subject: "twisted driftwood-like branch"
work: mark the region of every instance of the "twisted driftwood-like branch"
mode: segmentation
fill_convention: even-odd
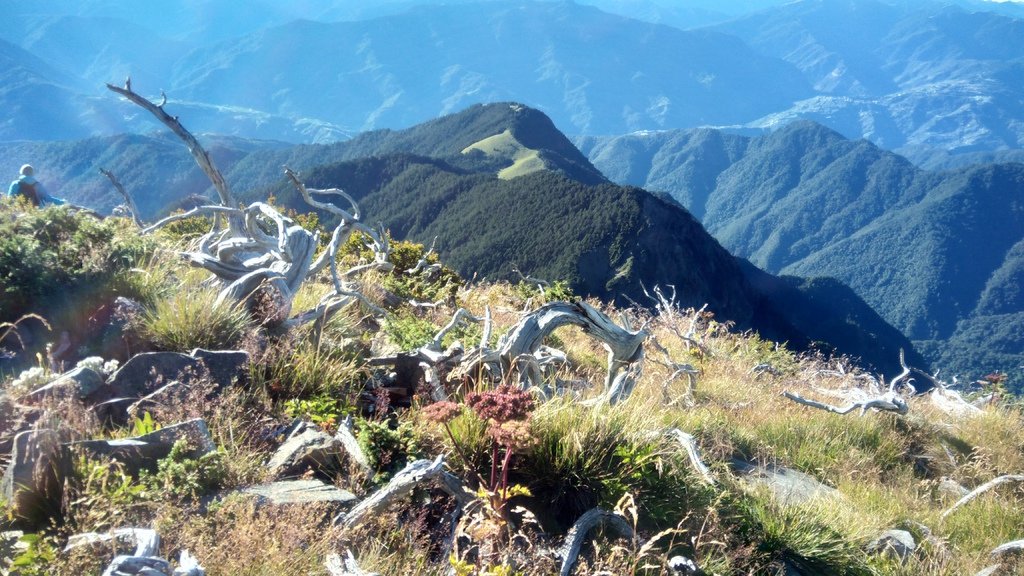
[[[1006,475],[1000,476],[981,485],[965,495],[959,500],[949,509],[942,514],[941,518],[944,519],[956,510],[966,504],[975,499],[982,494],[1003,484],[1014,482],[1024,482],[1024,474],[1019,474],[1015,475]]]
[[[601,525],[605,525],[615,530],[623,536],[635,541],[636,534],[624,516],[598,508],[593,508],[581,516],[574,524],[567,534],[563,546],[559,549],[558,554],[563,560],[561,565],[560,576],[568,576],[576,562],[582,547],[590,531]]]
[[[401,471],[396,474],[387,485],[359,503],[351,510],[336,517],[334,523],[347,530],[361,525],[369,518],[380,513],[393,503],[406,497],[419,485],[430,480],[436,480],[441,488],[453,496],[460,505],[466,505],[474,496],[465,490],[458,479],[443,470],[444,460],[443,454],[434,460],[418,460],[410,463]]]
[[[517,274],[524,283],[536,285],[539,291],[543,292],[545,288],[550,287],[550,283],[546,280],[525,275],[520,271],[518,267],[513,267],[512,271]]]
[[[902,349],[899,356],[902,369],[901,373],[889,381],[886,392],[881,392],[881,381],[872,379],[868,382],[869,392],[859,389],[848,390],[844,392],[834,391],[822,391],[826,394],[847,399],[851,403],[842,407],[807,399],[798,394],[787,391],[783,391],[783,396],[797,403],[843,415],[859,409],[862,416],[869,410],[887,411],[903,415],[908,414],[909,406],[896,387],[910,376],[911,370],[906,364]],[[867,396],[868,392],[875,396]]]
[[[713,486],[717,484],[715,479],[706,465],[702,461],[695,436],[676,428],[667,432],[667,435],[677,440],[685,450],[694,469],[707,483]]]
[[[533,355],[539,350],[544,339],[556,329],[566,325],[580,326],[586,334],[603,342],[608,352],[608,371],[605,381],[606,391],[611,390],[618,376],[628,367],[640,361],[643,355],[642,346],[648,335],[645,330],[632,331],[617,325],[608,317],[584,302],[551,302],[526,315],[499,340],[497,351],[503,373],[507,373],[514,361],[522,355]]]
[[[380,576],[376,573],[366,572],[360,568],[351,550],[346,550],[346,554],[344,560],[338,553],[332,553],[328,554],[325,560],[325,566],[330,576]]]
[[[1024,539],[1007,542],[997,547],[990,552],[990,556],[994,558],[1000,558],[1005,555],[1013,553],[1019,553],[1024,552]]]
[[[699,370],[690,364],[686,363],[677,363],[672,360],[668,351],[656,338],[652,337],[650,340],[653,347],[662,354],[665,360],[661,361],[654,360],[659,364],[673,371],[670,375],[662,384],[662,394],[664,403],[671,406],[678,402],[679,399],[673,400],[669,394],[669,386],[676,380],[682,376],[686,376],[688,383],[687,390],[681,399],[686,404],[691,407],[694,403],[694,398]]]
[[[243,301],[252,311],[259,305],[265,322],[290,326],[324,318],[355,301],[361,302],[378,314],[384,313],[367,300],[359,290],[346,280],[358,273],[371,268],[389,270],[394,266],[387,260],[390,250],[386,234],[361,224],[358,203],[339,189],[319,190],[306,188],[295,172],[285,166],[285,173],[307,204],[339,216],[340,222],[333,233],[327,250],[314,262],[318,237],[265,203],[255,202],[244,208],[237,207],[225,180],[199,142],[178,120],[164,112],[165,96],[161,104],[155,104],[131,90],[130,78],[122,89],[108,84],[108,88],[148,111],[173,131],[186,145],[219,194],[220,205],[201,206],[183,214],[169,216],[144,229],[144,234],[175,221],[201,214],[215,216],[212,230],[201,238],[195,251],[182,254],[188,261],[209,271],[223,285],[217,301]],[[293,299],[304,281],[329,265],[335,289],[312,309],[290,318]],[[369,237],[368,245],[374,252],[374,262],[356,266],[346,272],[339,272],[336,260],[338,249],[355,230]],[[342,197],[351,205],[351,213],[331,203],[313,200],[312,193]],[[252,297],[261,294],[262,300]],[[104,172],[116,183],[111,174]]]
[[[705,303],[700,309],[693,311],[690,316],[688,329],[685,333],[681,331],[678,325],[679,321],[678,315],[679,307],[676,301],[676,291],[674,286],[669,286],[673,289],[671,297],[667,297],[658,285],[653,288],[654,295],[650,294],[644,286],[644,295],[655,302],[655,308],[664,325],[683,342],[688,351],[693,347],[706,356],[709,352],[706,346],[696,338],[697,325],[708,305]]]
[[[145,227],[139,217],[139,211],[133,197],[127,191],[116,176],[110,171],[102,167],[98,169],[100,173],[107,177],[116,190],[124,199],[133,221],[139,228]]]
[[[231,207],[236,205],[227,183],[213,162],[209,155],[194,136],[180,123],[177,117],[173,117],[166,113],[163,107],[166,102],[166,95],[163,95],[163,101],[158,105],[134,92],[131,87],[130,78],[125,81],[124,87],[119,87],[106,83],[108,89],[120,95],[149,112],[172,131],[185,143],[194,159],[213,184],[219,196],[221,205]]]
[[[808,399],[794,393],[784,391],[783,395],[787,398],[801,404],[843,415],[859,408],[862,416],[870,409],[893,412],[904,415],[908,412],[909,408],[905,400],[895,395],[875,398],[854,402],[844,407],[838,407]]]

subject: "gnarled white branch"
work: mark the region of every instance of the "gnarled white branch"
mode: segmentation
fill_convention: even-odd
[[[1024,473],[1017,475],[1006,475],[1000,476],[981,485],[965,495],[959,500],[949,509],[942,514],[941,518],[944,519],[957,509],[968,503],[984,493],[1006,483],[1015,482],[1024,482]]]
[[[624,516],[598,508],[593,508],[581,516],[574,524],[567,534],[564,544],[558,551],[558,555],[563,558],[560,571],[560,576],[568,576],[576,562],[582,547],[590,531],[601,525],[605,525],[615,530],[623,536],[635,541],[637,537],[634,531]]]

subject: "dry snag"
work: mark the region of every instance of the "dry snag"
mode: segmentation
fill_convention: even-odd
[[[201,144],[177,119],[165,113],[166,95],[158,105],[132,91],[129,79],[122,88],[107,84],[109,89],[148,111],[169,128],[185,143],[196,162],[214,185],[221,202],[217,205],[201,206],[185,213],[169,216],[144,229],[148,233],[169,223],[197,215],[213,216],[213,228],[198,241],[196,249],[181,255],[192,264],[207,269],[222,286],[217,302],[241,302],[268,324],[296,325],[325,317],[355,301],[360,301],[379,314],[379,309],[369,303],[350,279],[356,273],[372,268],[390,269],[388,243],[385,234],[361,224],[357,203],[342,191],[307,189],[294,172],[285,166],[286,175],[306,202],[340,218],[326,251],[314,261],[318,237],[266,203],[254,202],[247,207],[237,207],[227,183]],[[303,282],[329,266],[334,288],[314,309],[292,316],[292,300]],[[339,273],[336,259],[338,249],[355,230],[364,233],[374,254],[374,261]],[[312,193],[340,197],[352,204],[349,211],[332,204],[314,200]]]

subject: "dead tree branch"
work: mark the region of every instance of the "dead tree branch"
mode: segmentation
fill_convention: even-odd
[[[124,198],[132,219],[135,224],[140,228],[144,227],[143,223],[140,218],[138,209],[133,197],[129,194],[115,175],[104,167],[99,168],[100,173],[107,177],[114,187],[117,192]]]
[[[949,509],[942,514],[941,519],[944,519],[956,510],[975,499],[982,494],[1003,484],[1014,482],[1024,482],[1024,473],[1017,475],[1006,475],[1000,476],[981,485],[965,495],[959,500]]]
[[[590,531],[601,525],[605,525],[613,529],[625,537],[635,541],[637,537],[634,531],[624,516],[598,508],[593,508],[581,516],[574,524],[567,534],[563,546],[559,549],[558,554],[563,560],[561,565],[560,576],[568,576],[576,562],[582,547]]]
[[[366,572],[360,568],[351,550],[346,550],[344,560],[338,553],[332,553],[328,554],[325,560],[325,566],[330,576],[380,576],[376,573]]]
[[[163,96],[163,101],[158,105],[141,96],[132,90],[129,77],[125,83],[124,87],[118,87],[110,84],[106,85],[108,89],[120,95],[149,112],[172,131],[185,143],[194,159],[213,184],[219,196],[221,205],[227,207],[235,207],[236,204],[227,183],[213,162],[209,155],[194,136],[180,123],[177,117],[173,117],[167,114],[163,107],[166,102],[166,95]]]
[[[676,428],[667,432],[668,435],[678,441],[687,453],[692,466],[699,475],[709,484],[715,486],[716,482],[714,477],[706,465],[702,461],[695,436]]]

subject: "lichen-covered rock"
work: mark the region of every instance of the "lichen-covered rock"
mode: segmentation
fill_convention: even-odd
[[[134,475],[144,469],[154,469],[158,461],[167,457],[177,440],[186,439],[193,450],[192,456],[197,457],[215,450],[216,446],[203,419],[195,419],[159,429],[148,434],[131,438],[106,440],[93,440],[74,442],[65,445],[66,449],[73,451],[83,451],[92,457],[103,457],[112,459],[124,464],[127,472]]]
[[[357,500],[356,496],[350,492],[314,479],[315,480],[286,480],[245,488],[239,491],[243,494],[256,497],[262,501],[275,505],[324,503],[351,504]]]
[[[267,463],[272,477],[276,479],[298,474],[310,469],[327,471],[340,468],[344,450],[342,442],[311,424],[304,423],[299,425],[278,449]]]
[[[89,367],[81,366],[63,374],[48,384],[30,392],[24,399],[29,402],[39,401],[45,398],[76,398],[82,400],[88,399],[101,389],[105,383],[102,375]]]
[[[917,544],[912,534],[908,531],[896,529],[892,529],[885,532],[868,544],[866,548],[869,553],[882,554],[888,555],[892,558],[901,562],[905,562],[913,554],[917,547]]]
[[[49,429],[23,431],[15,436],[10,461],[0,483],[0,499],[4,500],[17,525],[32,529],[42,526],[59,509],[63,480],[67,471],[67,461],[63,456],[57,431]]]

